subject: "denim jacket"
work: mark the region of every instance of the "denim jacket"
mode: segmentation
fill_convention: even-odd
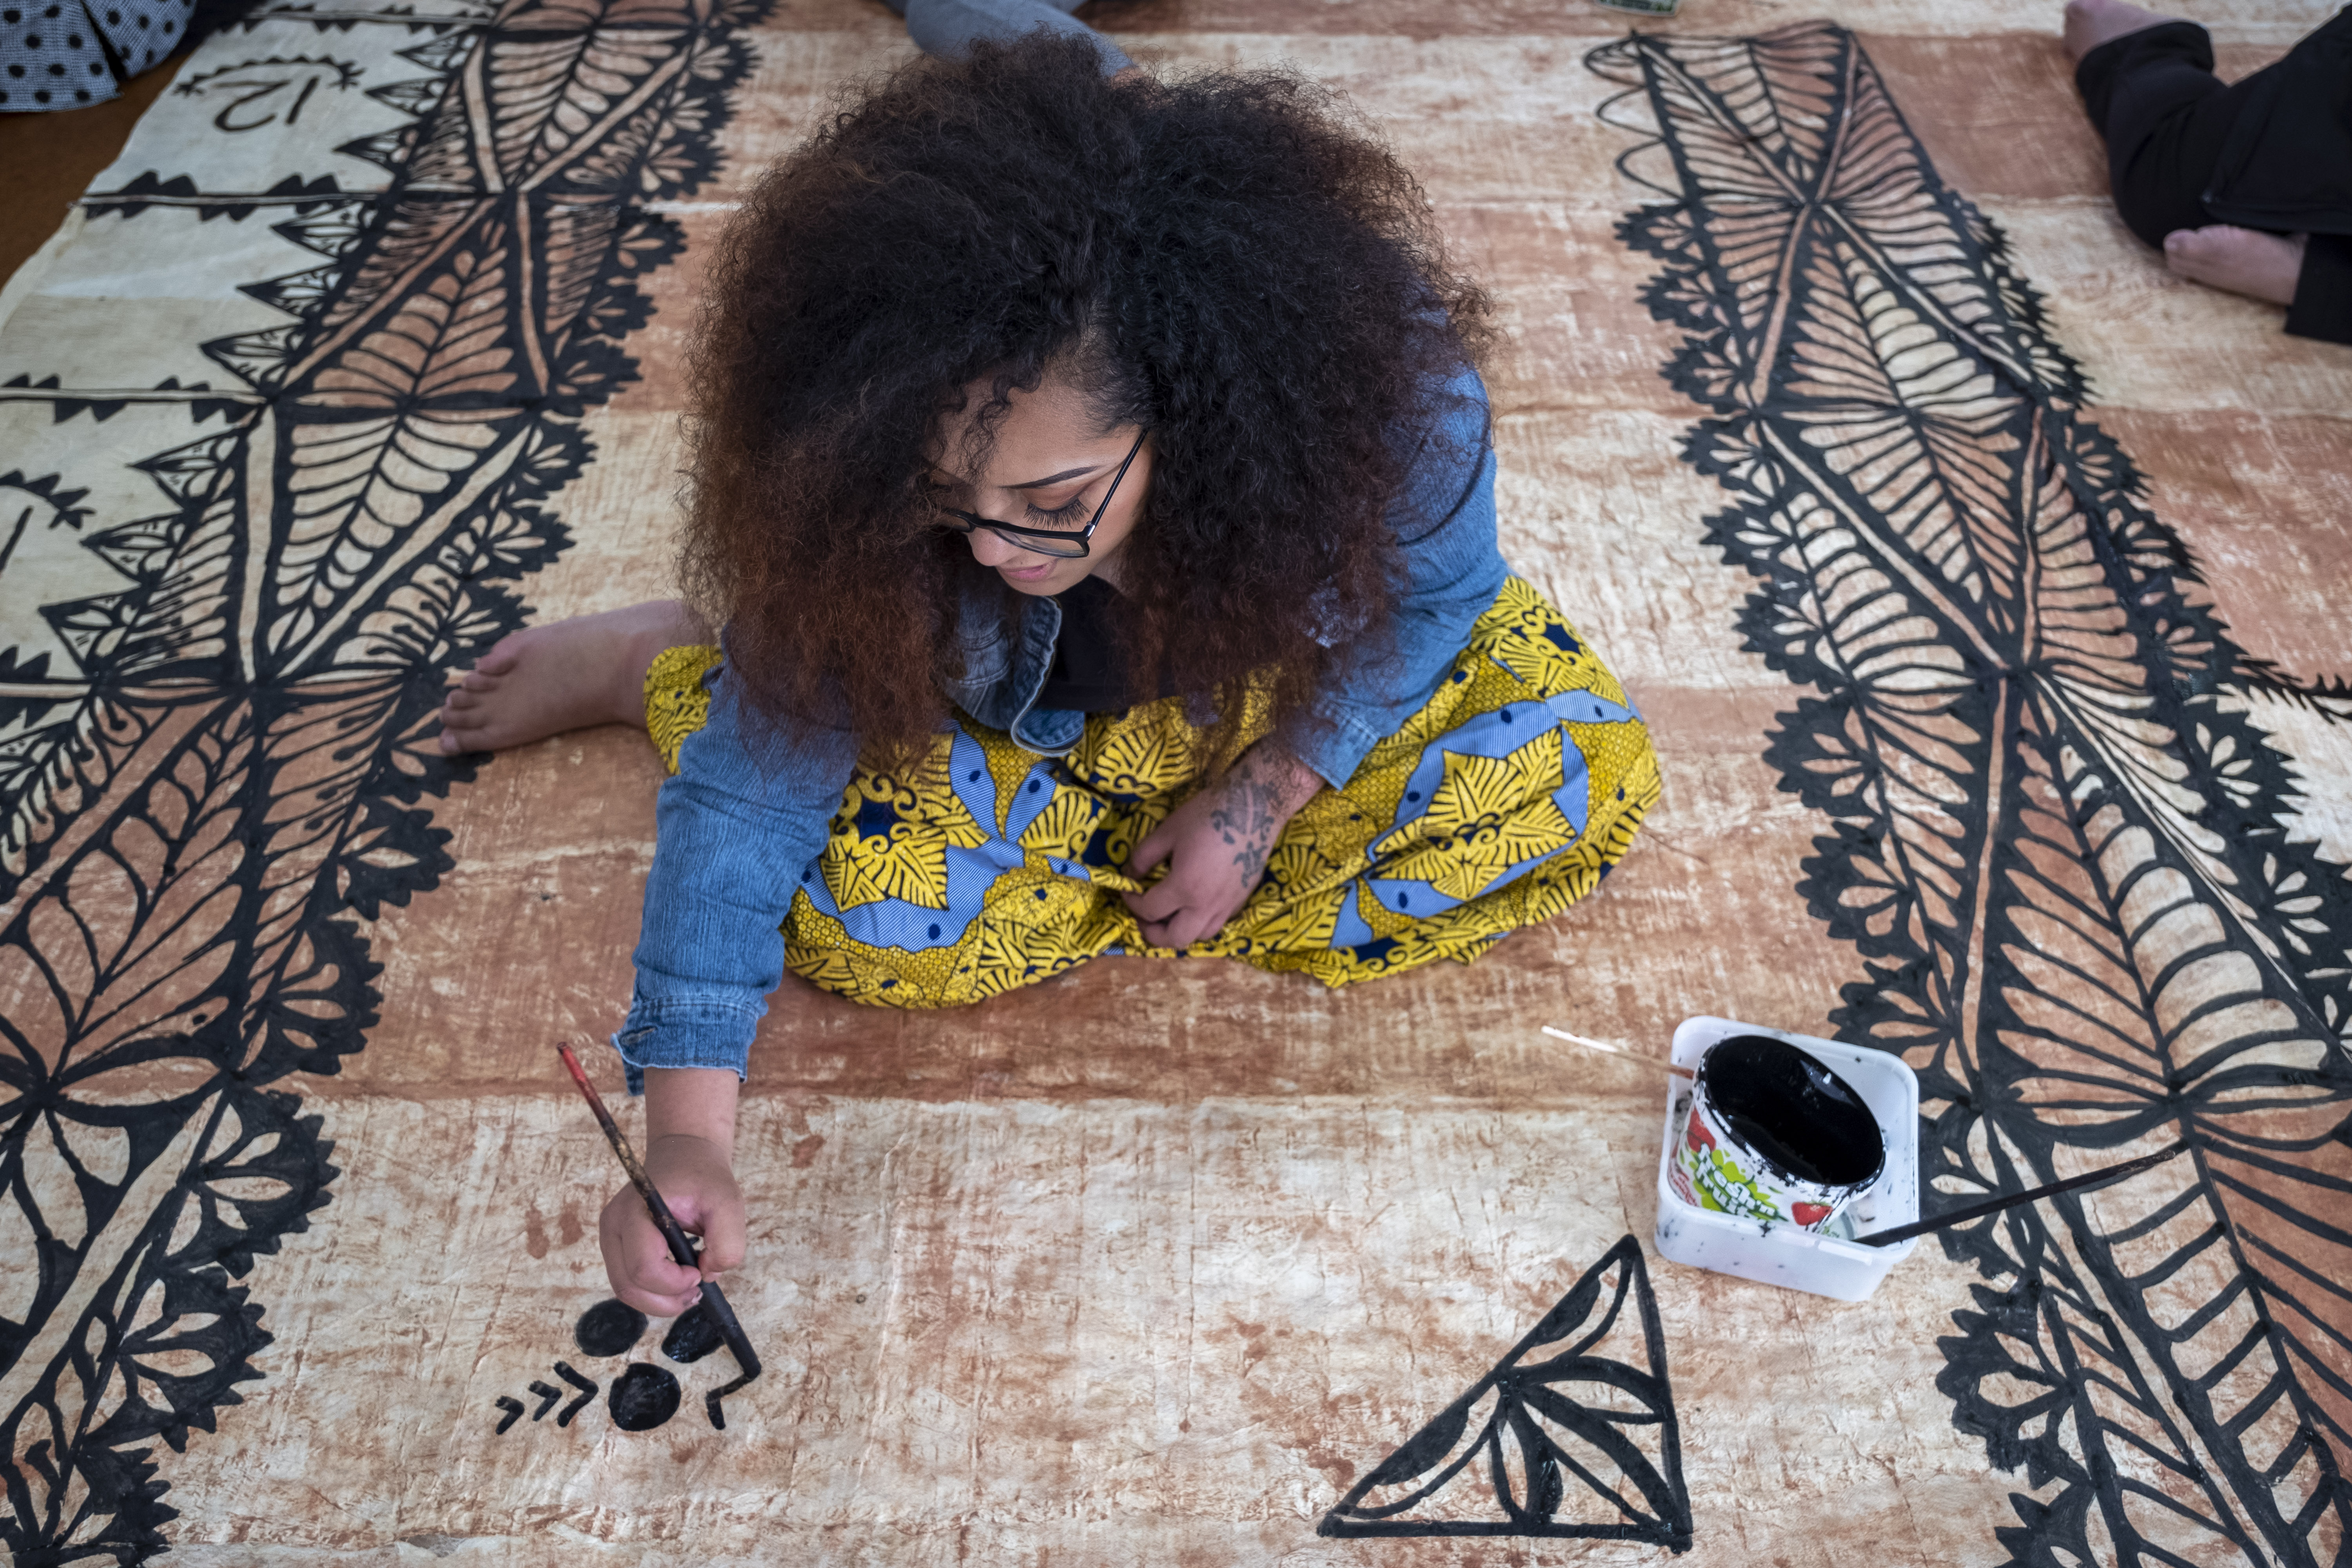
[[[635,1093],[646,1068],[729,1068],[742,1075],[767,996],[783,979],[782,922],[795,891],[809,879],[856,762],[856,739],[845,731],[802,731],[791,744],[753,748],[737,689],[721,666],[711,679],[709,721],[682,745],[677,771],[657,795],[656,854],[646,885],[632,1006],[614,1039]],[[1323,721],[1295,742],[1298,758],[1334,787],[1344,785],[1370,748],[1401,727],[1433,692],[1508,576],[1497,547],[1491,431],[1484,383],[1466,370],[1452,384],[1440,422],[1423,436],[1408,479],[1388,512],[1401,547],[1403,578],[1387,657],[1364,660],[1317,701]],[[1086,714],[1037,707],[1060,629],[1061,607],[1051,598],[1023,599],[1016,626],[976,602],[964,605],[959,623],[966,673],[945,694],[975,721],[1044,755],[1065,755],[1081,738]]]

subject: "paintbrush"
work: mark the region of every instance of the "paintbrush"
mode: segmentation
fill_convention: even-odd
[[[676,1262],[688,1268],[699,1270],[698,1255],[568,1045],[558,1044],[560,1056],[593,1112],[606,1138],[665,1238]],[[730,1304],[715,1280],[701,1283],[700,1310],[719,1332],[740,1368],[740,1376],[706,1394],[706,1411],[714,1428],[725,1429],[721,1401],[761,1375],[761,1365]]]
[[[2022,1192],[2000,1195],[1948,1214],[1853,1237],[1857,1244],[1882,1247],[1959,1225],[2027,1203],[2101,1184],[2153,1168],[2188,1151],[2189,1145],[2184,1140],[2145,1156],[2048,1184]]]
[[[1584,1037],[1549,1026],[1541,1026],[1543,1035],[1570,1042],[1590,1050],[1645,1065],[1680,1078],[1688,1079],[1694,1077],[1692,1069],[1618,1046]]]

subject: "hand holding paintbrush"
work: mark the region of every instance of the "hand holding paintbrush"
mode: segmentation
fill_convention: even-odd
[[[558,1045],[559,1054],[629,1179],[630,1187],[607,1205],[603,1227],[610,1272],[619,1277],[612,1263],[614,1207],[627,1209],[633,1197],[656,1227],[676,1267],[700,1271],[706,1268],[698,1305],[706,1319],[719,1332],[737,1362],[741,1375],[705,1396],[711,1426],[724,1429],[723,1398],[759,1377],[762,1366],[714,1276],[719,1270],[701,1261],[661,1191],[638,1159],[568,1045]],[[732,1189],[731,1173],[726,1173],[727,1184]],[[736,1244],[740,1261],[740,1237]]]
[[[681,1226],[701,1237],[701,1251],[677,1259],[635,1188],[624,1185],[604,1206],[599,1220],[600,1245],[614,1296],[654,1316],[674,1316],[691,1307],[703,1284],[740,1266],[744,1257],[745,1208],[730,1166],[737,1077],[730,1069],[652,1069],[646,1076],[646,1138],[643,1166]],[[573,1068],[583,1092],[593,1092]]]

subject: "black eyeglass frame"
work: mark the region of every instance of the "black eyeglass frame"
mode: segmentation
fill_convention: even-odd
[[[1127,456],[1121,461],[1103,498],[1082,530],[1040,529],[1003,522],[932,501],[932,505],[941,515],[941,524],[967,536],[979,529],[986,528],[1014,547],[1057,559],[1076,559],[1090,556],[1090,541],[1126,473],[1151,431],[1144,426]],[[1076,549],[1049,548],[1034,540],[1048,540],[1060,546],[1075,544]]]

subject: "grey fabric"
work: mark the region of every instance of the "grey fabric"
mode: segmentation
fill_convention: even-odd
[[[1084,0],[882,0],[890,10],[905,18],[909,37],[924,52],[950,58],[961,58],[973,42],[982,38],[1007,41],[1041,27],[1054,32],[1083,36],[1095,47],[1106,75],[1128,68],[1134,63],[1112,42],[1070,15]]]

